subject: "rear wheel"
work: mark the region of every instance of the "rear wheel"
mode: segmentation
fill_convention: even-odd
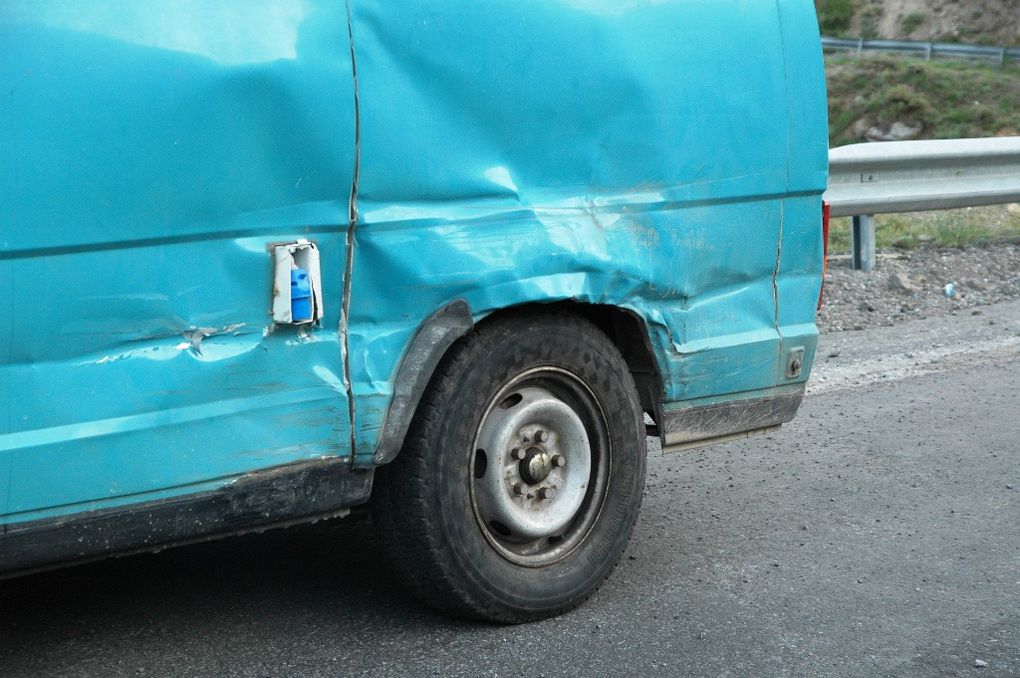
[[[395,564],[414,592],[430,604],[457,615],[500,622],[522,622],[552,616],[577,606],[593,593],[615,567],[627,544],[639,509],[644,480],[645,451],[643,418],[633,381],[620,352],[596,326],[578,317],[543,312],[509,315],[481,325],[453,348],[439,367],[420,406],[401,455],[378,473],[372,514]]]

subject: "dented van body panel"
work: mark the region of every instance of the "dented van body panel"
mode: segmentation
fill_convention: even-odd
[[[355,434],[357,459],[370,460],[389,401],[392,374],[410,338],[430,312],[454,299],[465,299],[476,319],[505,307],[539,301],[570,300],[623,307],[644,319],[660,370],[662,403],[760,391],[787,384],[782,357],[789,347],[805,347],[807,375],[818,335],[813,320],[821,272],[820,213],[827,172],[827,134],[822,63],[812,8],[808,2],[701,2],[403,3],[380,0],[351,3],[362,121],[356,258],[351,299],[351,371],[356,407]],[[736,57],[746,45],[756,45],[754,59]]]
[[[296,0],[264,4],[233,1],[176,8],[154,0],[89,4],[13,0],[0,11],[0,121],[7,149],[0,160],[0,278],[10,306],[0,338],[0,522],[9,526],[221,493],[266,470],[322,460],[369,471],[396,454],[420,396],[445,349],[475,323],[507,308],[562,302],[620,309],[638,319],[654,358],[657,386],[654,408],[665,440],[697,440],[776,425],[795,413],[818,344],[814,317],[822,271],[821,198],[827,180],[827,130],[823,66],[813,5],[806,0],[550,0],[542,3],[384,0]],[[274,243],[314,242],[321,260],[323,319],[297,327],[272,322]],[[705,406],[718,424],[706,432],[693,425]],[[790,376],[788,355],[802,351],[802,367]],[[360,482],[353,503],[366,500],[369,483]]]

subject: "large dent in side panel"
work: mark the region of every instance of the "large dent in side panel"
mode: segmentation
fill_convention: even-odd
[[[477,320],[494,310],[525,303],[566,299],[627,308],[645,319],[664,379],[663,401],[773,387],[780,338],[776,325],[774,281],[783,197],[787,189],[787,134],[785,77],[776,5],[728,0],[720,2],[475,2],[445,0],[429,3],[351,0],[361,97],[362,152],[356,261],[351,295],[350,361],[357,416],[356,436],[358,457],[371,455],[392,390],[389,384],[415,330],[430,313],[456,298],[467,301]],[[732,59],[735,49],[760,44],[759,59]]]

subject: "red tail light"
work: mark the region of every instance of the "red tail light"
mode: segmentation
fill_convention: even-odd
[[[822,214],[823,261],[822,281],[817,308],[820,310],[823,304],[825,278],[827,271],[828,243],[829,237],[830,215],[831,207],[829,203],[823,201]]]

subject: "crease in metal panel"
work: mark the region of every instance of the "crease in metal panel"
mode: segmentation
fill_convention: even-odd
[[[786,53],[785,32],[779,0],[776,0],[775,5],[778,27],[779,38],[783,45],[783,52],[784,96],[786,103],[784,110],[786,121],[786,190],[790,189],[790,164],[792,160],[792,128],[790,92],[790,76],[788,59],[784,57]],[[785,200],[781,200],[779,206],[780,212],[778,234],[776,245],[776,259],[772,278],[775,328],[780,340],[777,346],[778,360],[782,358],[783,346],[779,307],[780,303],[779,286],[779,278],[782,260],[783,231],[785,212]]]
[[[356,448],[356,424],[357,408],[354,396],[349,355],[349,320],[356,241],[355,231],[358,218],[358,187],[360,175],[361,153],[361,129],[359,87],[352,13],[349,0],[345,0],[353,87],[354,119],[354,162],[349,200],[348,223],[346,238],[346,254],[342,306],[339,331],[341,336],[341,360],[343,365],[344,383],[347,395],[350,429],[350,454],[354,457]]]

